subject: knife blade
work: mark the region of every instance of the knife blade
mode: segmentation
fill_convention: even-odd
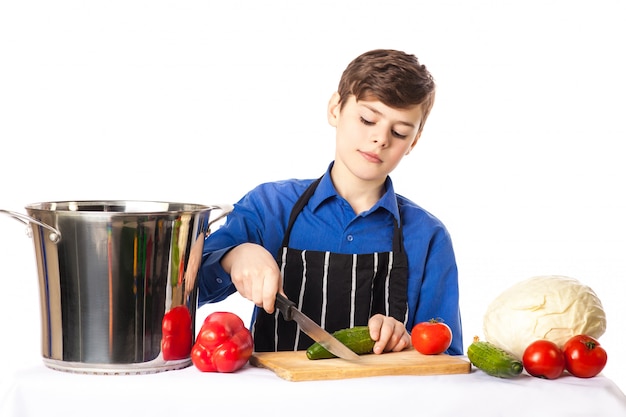
[[[348,360],[360,360],[360,356],[358,355],[325,330],[303,313],[297,309],[296,304],[281,294],[276,294],[276,306],[283,315],[284,319],[288,321],[294,320],[299,325],[301,330],[331,353],[340,358]]]

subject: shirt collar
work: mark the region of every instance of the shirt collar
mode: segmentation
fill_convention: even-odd
[[[331,162],[321,180],[315,192],[311,198],[309,203],[314,211],[327,200],[331,198],[341,198],[338,194],[335,188],[330,175],[330,171],[333,165],[333,162]],[[400,219],[397,199],[391,178],[388,176],[385,182],[385,192],[381,198],[368,212],[363,214],[366,215],[380,208],[384,209],[391,213],[396,219],[399,225],[400,223]]]

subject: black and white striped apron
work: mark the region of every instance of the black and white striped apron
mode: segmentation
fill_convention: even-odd
[[[343,254],[320,251],[299,250],[288,247],[291,230],[296,218],[313,194],[320,179],[311,184],[295,204],[290,215],[289,223],[282,244],[278,260],[283,278],[283,288],[288,298],[296,303],[301,311],[329,332],[367,324],[370,317],[378,313],[395,318],[404,324],[407,320],[407,260],[402,241],[402,231],[394,217],[393,247],[391,252],[378,252],[366,254]],[[253,329],[255,348],[256,352],[273,351],[300,350],[308,348],[313,342],[307,335],[299,331],[298,325],[293,321],[285,321],[277,309],[272,315],[260,308],[256,308],[256,317]]]

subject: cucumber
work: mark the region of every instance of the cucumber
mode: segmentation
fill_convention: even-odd
[[[503,378],[511,378],[520,374],[523,369],[523,365],[521,361],[508,352],[486,341],[479,341],[478,337],[474,337],[473,343],[468,347],[467,356],[471,363],[477,368],[492,376]]]
[[[354,352],[360,355],[372,353],[375,341],[371,339],[368,326],[356,326],[351,328],[342,329],[332,333],[334,337],[344,344]],[[318,343],[316,342],[309,347],[306,352],[307,358],[311,360],[335,358],[336,356],[331,353]]]

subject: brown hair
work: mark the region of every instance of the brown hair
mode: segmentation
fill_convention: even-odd
[[[353,60],[346,68],[341,77],[338,88],[340,109],[344,107],[345,101],[350,95],[354,95],[357,101],[363,99],[374,98],[391,107],[403,109],[416,105],[422,105],[423,117],[419,129],[421,131],[434,103],[435,91],[435,83],[433,77],[424,65],[420,64],[416,57],[401,51],[386,49],[378,49],[364,53]]]

